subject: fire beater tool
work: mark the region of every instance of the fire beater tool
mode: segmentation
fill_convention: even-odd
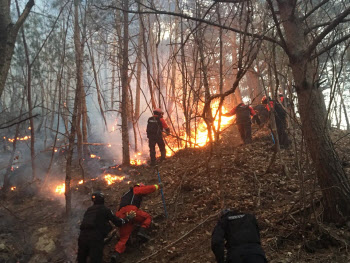
[[[160,189],[161,194],[162,198],[163,205],[165,214],[165,217],[168,218],[168,216],[166,206],[165,199],[163,191],[163,189]],[[161,179],[158,167],[158,165],[155,166],[155,167],[157,171],[158,179],[159,183],[161,183]]]

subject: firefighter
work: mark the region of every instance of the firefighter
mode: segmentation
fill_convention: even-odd
[[[229,112],[225,114],[222,115],[228,117],[236,114],[236,123],[242,140],[244,144],[248,144],[252,142],[251,121],[251,116],[253,116],[253,121],[254,119],[259,126],[260,124],[260,120],[258,116],[252,107],[243,103],[240,103],[234,108]]]
[[[246,213],[240,213],[234,210],[224,210],[212,233],[211,243],[211,247],[216,259],[217,263],[266,263],[267,261],[260,242],[260,234],[256,219],[254,215]],[[226,248],[226,262],[225,259],[225,246]]]
[[[104,239],[107,235],[111,229],[109,221],[112,221],[114,225],[120,227],[126,224],[132,220],[136,215],[135,211],[129,210],[129,213],[122,219],[115,216],[110,209],[107,208],[104,204],[104,196],[102,192],[94,192],[92,195],[92,200],[94,204],[88,208],[84,215],[82,222],[80,226],[80,234],[78,240],[78,254],[77,259],[78,263],[87,263],[87,259],[89,256],[91,263],[98,263],[102,262],[104,242]]]
[[[155,148],[156,144],[157,144],[161,153],[161,161],[165,160],[166,156],[165,144],[163,138],[162,133],[164,129],[167,134],[171,133],[170,132],[170,130],[168,126],[163,118],[163,111],[159,108],[153,110],[153,116],[148,119],[147,128],[147,137],[149,140],[150,156],[151,162],[151,166],[156,165],[156,152]]]
[[[120,255],[124,252],[126,248],[126,244],[133,230],[135,224],[139,224],[140,226],[137,236],[143,241],[148,241],[150,238],[147,233],[147,229],[151,225],[152,218],[149,214],[141,210],[140,206],[142,202],[143,196],[147,195],[161,189],[163,187],[162,183],[157,184],[153,185],[145,185],[141,183],[137,184],[133,187],[121,197],[119,209],[116,213],[116,217],[124,218],[132,211],[136,211],[136,215],[132,222],[130,222],[120,227],[119,231],[120,237],[118,242],[115,247],[115,254],[112,256],[111,261],[113,263],[117,263],[120,259]]]
[[[278,97],[279,95],[279,99],[282,105],[284,105],[284,95],[281,93],[279,93]]]
[[[265,95],[262,99],[262,104],[264,104],[266,108],[270,113],[273,108],[275,113],[276,126],[280,145],[281,148],[288,148],[290,144],[290,139],[289,141],[288,135],[286,131],[287,125],[286,116],[286,112],[281,104],[277,102],[274,102],[269,96],[269,104],[268,104],[266,96]]]

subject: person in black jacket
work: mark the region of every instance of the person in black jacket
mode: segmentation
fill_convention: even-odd
[[[243,103],[240,103],[229,112],[222,115],[227,117],[231,116],[236,115],[236,123],[242,140],[244,144],[248,144],[252,142],[251,121],[251,115],[258,125],[260,125],[260,120],[258,116],[252,107]]]
[[[110,209],[107,208],[104,204],[104,196],[102,192],[96,192],[92,194],[93,206],[89,207],[85,213],[83,220],[80,226],[80,234],[78,240],[78,254],[77,259],[78,263],[86,263],[89,256],[90,260],[89,263],[98,263],[102,262],[104,242],[104,239],[107,235],[111,229],[109,222],[110,221],[118,227],[120,227],[128,222],[136,216],[135,211],[130,211],[124,220],[115,216]]]
[[[216,225],[212,233],[211,246],[213,252],[216,258],[217,263],[266,263],[267,261],[263,250],[260,243],[260,235],[256,219],[254,215],[241,213],[233,210],[225,210]],[[227,253],[225,262],[225,239],[226,241],[226,247]]]
[[[156,152],[155,148],[156,144],[158,145],[161,155],[161,161],[165,160],[166,156],[166,150],[165,145],[162,134],[163,130],[168,134],[170,133],[170,129],[167,124],[163,118],[163,116],[164,112],[159,108],[153,110],[153,116],[148,119],[146,133],[147,131],[147,137],[149,140],[150,156],[151,162],[151,166],[156,165]]]
[[[287,119],[286,121],[287,114],[283,107],[278,101],[273,101],[269,96],[268,100],[265,95],[262,99],[262,104],[265,105],[265,106],[269,113],[273,110],[274,110],[275,114],[275,120],[280,146],[282,148],[288,148],[290,145],[291,141],[289,140],[287,132],[286,133],[287,127]]]

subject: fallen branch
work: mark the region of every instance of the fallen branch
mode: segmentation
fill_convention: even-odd
[[[208,217],[203,221],[192,229],[180,237],[176,240],[164,247],[150,255],[136,262],[138,263],[142,262],[156,255],[163,250],[168,248],[169,247],[173,245],[182,239],[186,237],[190,234],[200,226],[209,220],[214,219],[212,218],[217,218],[217,216],[222,212],[220,211],[216,213],[215,214]]]

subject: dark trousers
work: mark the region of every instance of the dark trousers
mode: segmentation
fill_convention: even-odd
[[[247,144],[252,142],[251,126],[251,122],[247,122],[245,123],[237,124],[238,129],[242,140],[244,144]]]
[[[166,156],[165,144],[163,138],[161,137],[151,137],[149,138],[149,142],[150,154],[151,162],[154,163],[156,162],[156,152],[155,148],[156,144],[157,144],[161,153],[161,159],[164,160]]]
[[[96,239],[90,238],[92,237],[87,234],[85,234],[82,232],[79,237],[78,242],[78,249],[77,262],[80,263],[87,263],[87,259],[89,256],[90,260],[90,263],[102,263],[103,255],[104,240],[102,239]]]
[[[279,140],[280,146],[284,147],[288,147],[290,143],[288,136],[288,135],[286,132],[286,128],[287,126],[285,117],[284,119],[278,118],[278,116],[276,116],[276,126]]]

